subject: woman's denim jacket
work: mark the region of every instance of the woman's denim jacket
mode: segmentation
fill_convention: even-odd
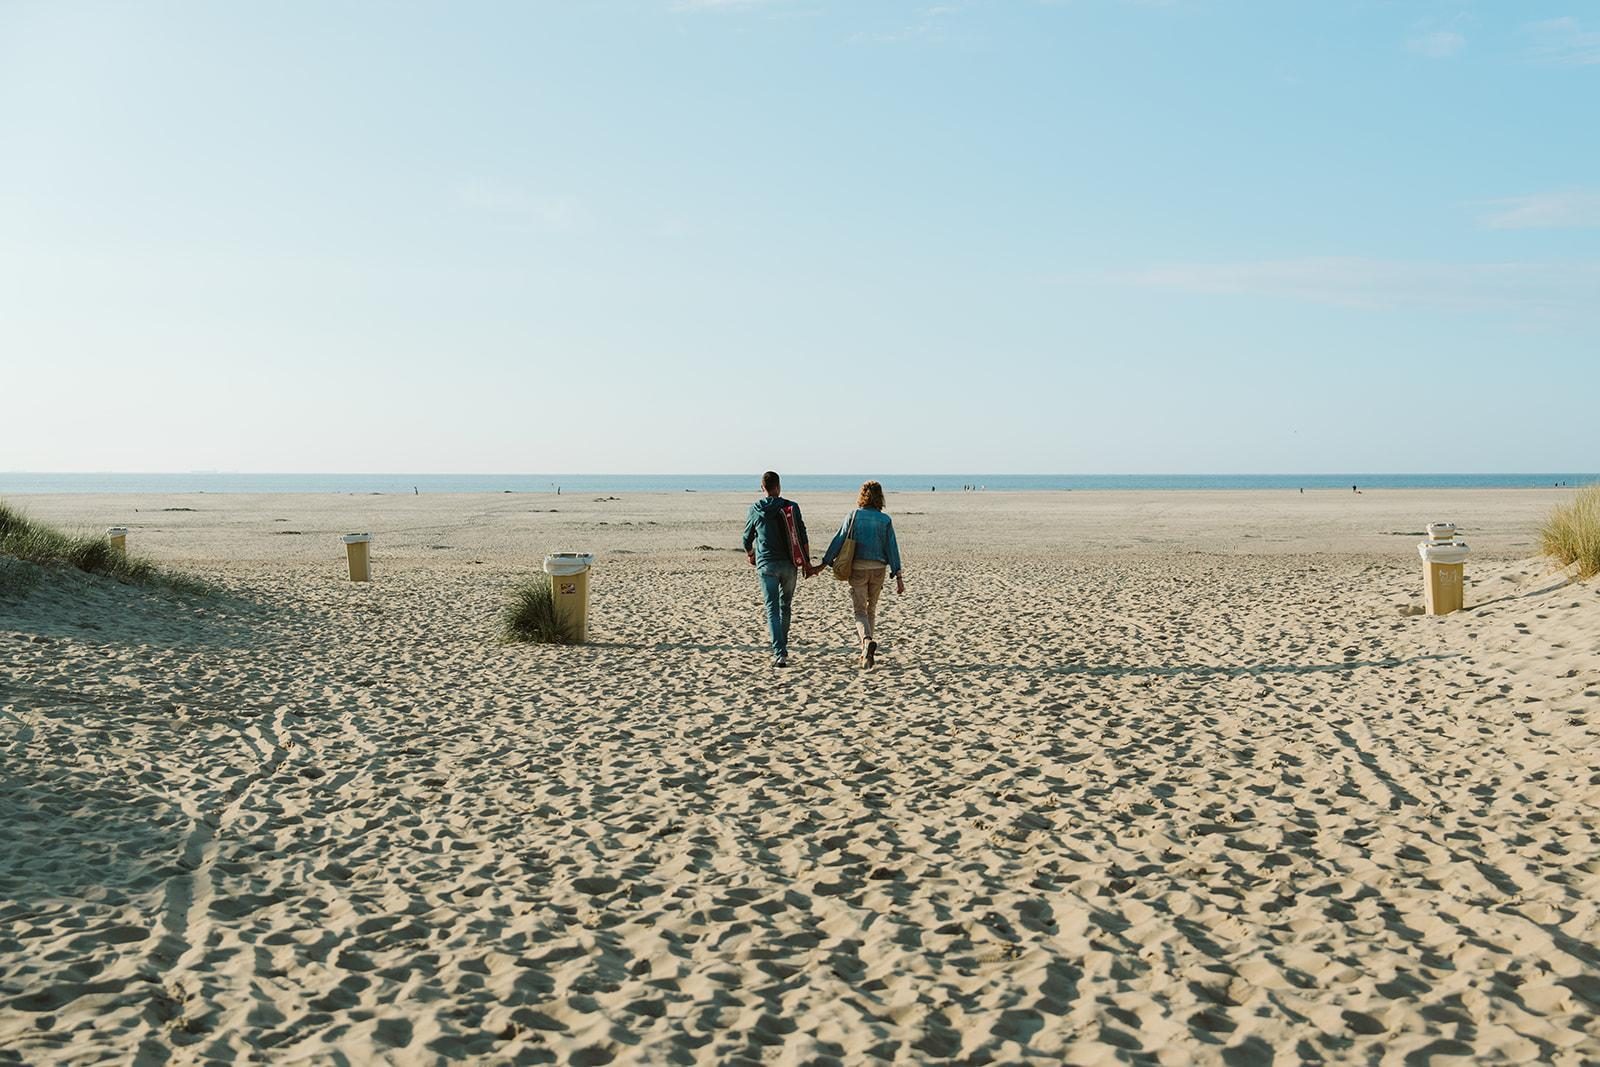
[[[895,534],[890,516],[882,511],[868,508],[858,508],[853,512],[854,528],[853,533],[849,533],[852,519],[848,516],[830,544],[821,561],[822,567],[830,566],[841,550],[847,533],[856,541],[855,560],[888,562],[891,577],[898,576],[901,569],[901,561]]]

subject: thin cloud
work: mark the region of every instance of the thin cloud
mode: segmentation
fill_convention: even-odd
[[[698,233],[695,226],[687,220],[677,217],[668,217],[658,221],[652,231],[656,237],[669,240],[675,240],[693,237]]]
[[[1600,228],[1600,190],[1564,190],[1490,201],[1484,205],[1491,210],[1480,218],[1481,224],[1490,229],[1539,229]]]
[[[1457,54],[1466,46],[1466,38],[1461,33],[1446,30],[1424,33],[1413,37],[1407,43],[1408,50],[1432,59],[1445,59]]]
[[[914,42],[938,42],[952,39],[950,24],[952,17],[959,15],[966,5],[946,3],[929,7],[921,11],[916,21],[894,30],[875,32],[863,31],[852,34],[847,40],[852,44],[902,44]]]
[[[1578,19],[1569,16],[1524,24],[1523,31],[1532,38],[1532,54],[1539,62],[1561,66],[1576,66],[1600,64],[1600,31],[1586,29]]]
[[[457,183],[452,192],[455,205],[466,210],[500,217],[531,229],[547,232],[566,232],[579,228],[586,218],[582,203],[575,197],[532,194],[516,186],[496,179],[472,178]]]
[[[744,11],[770,6],[773,0],[673,0],[669,9],[678,13],[710,13]]]
[[[1420,308],[1459,310],[1492,310],[1547,313],[1593,312],[1600,307],[1600,261],[1553,263],[1541,262],[1451,263],[1348,257],[1330,257],[1226,263],[1190,263],[1159,265],[1139,270],[1102,274],[1100,280],[1119,285],[1206,295],[1268,297],[1334,306],[1375,309]]]
[[[926,23],[916,23],[895,30],[882,32],[859,32],[851,34],[847,39],[850,44],[868,44],[889,45],[942,40],[946,35],[939,29]]]

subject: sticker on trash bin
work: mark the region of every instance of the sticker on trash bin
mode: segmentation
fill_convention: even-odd
[[[559,591],[561,595],[575,595],[577,592],[577,583],[573,582],[563,582],[559,584]]]

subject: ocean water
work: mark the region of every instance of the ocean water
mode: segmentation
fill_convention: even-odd
[[[182,473],[0,473],[0,496],[39,493],[335,493],[339,494],[482,493],[587,493],[659,492],[759,492],[759,474],[652,475],[648,474],[291,474],[204,472]],[[889,492],[958,492],[969,486],[989,491],[1204,490],[1350,490],[1351,485],[1367,489],[1528,488],[1600,483],[1600,473],[1390,474],[1350,473],[1344,474],[1089,475],[947,474],[842,474],[785,476],[784,489],[789,493],[854,491],[867,477],[877,477]]]

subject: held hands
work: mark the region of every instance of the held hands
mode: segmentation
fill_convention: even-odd
[[[802,557],[803,561],[800,569],[803,577],[808,579],[813,576],[821,572],[822,567],[812,565],[808,545],[802,545]]]
[[[752,567],[756,565],[756,558],[753,550],[747,549],[746,554],[748,562]]]

